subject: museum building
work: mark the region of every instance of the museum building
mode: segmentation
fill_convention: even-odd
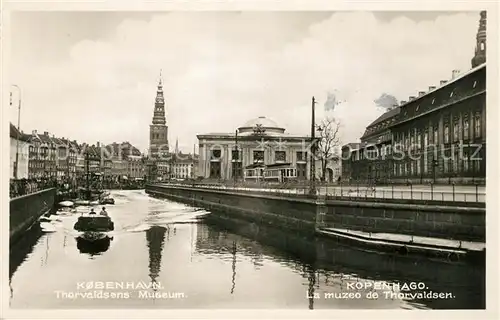
[[[288,134],[285,129],[272,120],[262,116],[245,123],[233,133],[210,133],[197,135],[199,143],[199,160],[198,177],[203,179],[228,180],[283,182],[291,180],[309,180],[309,168],[308,153],[311,137]]]

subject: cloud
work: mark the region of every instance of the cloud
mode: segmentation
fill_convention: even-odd
[[[385,109],[391,109],[399,104],[395,96],[389,94],[383,93],[380,97],[374,100],[375,105],[380,108]]]
[[[317,97],[319,106],[330,103],[332,98],[324,92],[334,92],[343,103],[336,106],[333,113],[343,124],[342,138],[344,143],[358,140],[367,125],[383,112],[374,101],[387,91],[401,100],[451,77],[452,69],[468,70],[473,53],[479,13],[443,15],[434,20],[417,23],[406,18],[398,18],[383,23],[368,12],[341,12],[316,21],[296,13],[276,13],[186,12],[154,15],[150,21],[124,20],[109,38],[96,40],[89,39],[79,42],[68,49],[67,59],[51,64],[38,64],[34,52],[31,59],[14,61],[13,79],[23,87],[23,112],[22,129],[48,130],[56,134],[90,142],[130,141],[142,150],[147,147],[159,69],[163,71],[170,144],[178,137],[180,149],[191,151],[197,134],[209,132],[232,132],[249,118],[264,116],[273,119],[292,133],[308,134],[311,96]],[[318,117],[324,116],[325,110],[318,110]]]

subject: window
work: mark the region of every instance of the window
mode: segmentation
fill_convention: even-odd
[[[474,123],[474,137],[477,138],[481,136],[481,118],[479,113],[476,113]]]
[[[458,141],[459,139],[459,122],[457,121],[458,122],[454,122],[453,129],[453,136],[454,142]]]
[[[423,164],[423,170],[424,174],[427,174],[428,172],[428,159],[427,154],[424,154],[423,161],[424,159]]]
[[[444,173],[448,173],[449,172],[448,159],[444,159],[443,162],[443,169]]]
[[[264,162],[264,151],[262,150],[257,150],[253,151],[253,159],[254,163],[257,162]]]
[[[450,125],[446,124],[444,126],[444,143],[449,143],[449,126]]]
[[[419,109],[419,105],[417,105],[415,111],[418,111]]]
[[[431,104],[434,104],[435,103],[435,99],[434,97]]]
[[[463,130],[463,134],[464,140],[468,140],[469,138],[469,123],[468,119],[464,119]]]
[[[219,149],[215,149],[217,150],[212,150],[212,159],[220,159],[221,157],[221,150]]]
[[[434,130],[434,134],[433,143],[437,145],[439,143],[438,138],[438,127],[435,127]]]
[[[464,154],[463,165],[463,172],[465,172],[465,173],[469,172],[469,156],[468,154]]]
[[[481,168],[481,163],[479,159],[475,160],[474,159],[474,164],[475,162],[474,168],[476,172],[480,172]]]
[[[424,134],[424,149],[426,149],[429,142],[429,135],[427,131]]]
[[[232,160],[237,161],[241,161],[240,157],[239,150],[232,150]]]
[[[298,151],[300,152],[296,152],[297,163],[298,162],[305,162],[307,161],[306,152]]]
[[[416,167],[417,165],[416,169],[417,175],[420,175],[421,173],[421,158],[419,158],[418,160],[417,158]]]
[[[454,92],[452,90],[449,96],[451,98],[452,97]]]
[[[458,151],[455,151],[454,157],[452,159],[453,167],[453,171],[454,173],[458,173],[459,171],[459,161],[460,163],[459,155]]]
[[[475,88],[477,84],[477,81],[474,81],[473,86],[473,88]]]
[[[285,162],[286,160],[286,151],[275,151],[275,162]]]
[[[485,46],[484,42],[481,42],[480,45],[480,50],[483,51],[485,50]]]

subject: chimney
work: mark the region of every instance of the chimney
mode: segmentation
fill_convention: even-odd
[[[407,101],[402,100],[400,103],[400,105],[403,105],[407,103]]]
[[[460,72],[459,70],[453,70],[452,73],[452,79],[453,79],[457,78]]]
[[[100,147],[100,142],[97,142],[97,147]]]
[[[415,98],[415,96],[410,96],[409,99],[409,101],[413,101]]]
[[[426,93],[423,91],[419,91],[418,96],[420,97],[424,95]]]
[[[32,130],[32,135],[37,135],[37,130]]]
[[[436,87],[434,86],[429,86],[429,91],[432,91],[436,89]]]
[[[440,83],[440,85],[445,85],[447,82],[447,80],[441,80]]]
[[[45,130],[43,135],[45,136],[49,136],[49,132],[46,131]]]

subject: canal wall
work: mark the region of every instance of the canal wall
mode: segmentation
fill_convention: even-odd
[[[485,242],[485,208],[467,207],[444,205],[420,205],[401,203],[357,202],[337,200],[328,200],[327,205],[327,211],[322,222],[324,226],[342,229],[356,230],[365,232],[380,233],[389,233],[467,241]]]
[[[317,229],[327,227],[378,233],[390,233],[468,241],[485,242],[485,208],[475,207],[466,207],[444,203],[438,206],[435,201],[431,204],[412,204],[404,200],[400,203],[390,202],[386,203],[369,201],[343,200],[262,194],[224,190],[162,185],[147,185],[145,191],[149,194],[201,207],[215,212],[219,215],[247,221],[256,225],[272,226],[305,234],[315,234]]]
[[[23,233],[35,223],[39,217],[53,209],[55,204],[56,190],[55,188],[51,188],[27,195],[14,198],[10,200],[10,211],[9,215],[10,223],[9,235],[11,244],[15,243]]]
[[[314,235],[315,231],[317,212],[321,207],[312,199],[293,198],[285,199],[275,196],[266,196],[257,194],[222,191],[205,189],[182,187],[160,186],[146,186],[146,193],[155,196],[166,198],[195,206],[204,208],[211,211],[216,211],[218,215],[239,219],[258,225],[264,225],[273,226],[306,234]]]

